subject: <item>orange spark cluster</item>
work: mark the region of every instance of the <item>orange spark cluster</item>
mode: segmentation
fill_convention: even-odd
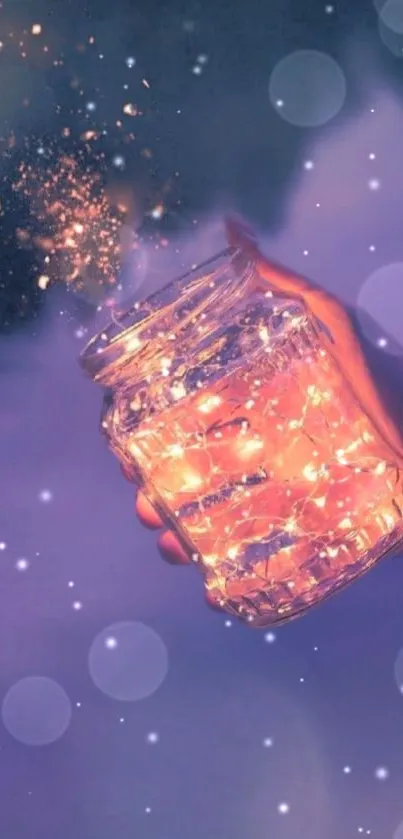
[[[79,289],[96,284],[101,288],[114,286],[119,268],[120,246],[119,232],[126,216],[125,207],[111,207],[104,188],[101,175],[82,165],[81,161],[68,156],[61,156],[56,162],[42,169],[29,163],[21,163],[15,187],[29,202],[30,212],[41,231],[34,239],[34,244],[45,253],[46,274],[53,280],[61,279]]]

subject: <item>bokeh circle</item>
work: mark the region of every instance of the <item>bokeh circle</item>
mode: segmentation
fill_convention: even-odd
[[[403,34],[403,0],[375,0],[375,6],[380,19],[387,28],[398,34]]]
[[[2,705],[2,718],[4,726],[15,739],[27,745],[34,746],[40,746],[49,744],[59,739],[65,732],[70,722],[72,711],[70,700],[63,688],[56,682],[50,678],[39,676],[25,677],[14,684],[5,695]]]
[[[393,839],[403,839],[403,821],[397,828],[394,833],[393,835]]]
[[[160,636],[151,627],[139,622],[124,621],[108,626],[96,636],[91,646],[88,659],[89,673],[96,687],[109,697],[122,701],[136,701],[149,697],[160,687],[168,672],[168,655],[166,647]]]
[[[362,328],[368,339],[389,354],[399,356],[403,354],[403,262],[398,262],[385,265],[379,268],[366,279],[359,292],[357,300],[357,314]]]
[[[344,105],[347,88],[344,74],[338,63],[328,54],[313,50],[300,50],[288,54],[277,63],[272,72],[269,83],[269,97],[274,108],[283,119],[296,126],[309,128],[322,126],[334,118]]]
[[[379,16],[378,29],[379,35],[385,47],[397,58],[403,58],[403,34],[395,32],[385,25]]]
[[[403,694],[403,648],[401,648],[395,660],[394,673],[396,684],[398,688],[399,692]]]

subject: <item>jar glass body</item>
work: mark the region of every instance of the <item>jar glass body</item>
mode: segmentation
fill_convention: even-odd
[[[123,465],[125,472],[138,484],[203,573],[209,600],[256,626],[267,626],[296,617],[364,572],[403,539],[403,500],[397,466],[391,453],[389,460],[372,424],[328,349],[330,336],[300,300],[279,296],[273,289],[257,290],[254,265],[237,252],[228,252],[168,286],[123,314],[116,313],[112,325],[92,340],[82,355],[82,365],[94,380],[106,388],[101,426],[110,446]]]

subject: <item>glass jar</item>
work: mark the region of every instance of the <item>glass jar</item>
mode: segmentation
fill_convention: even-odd
[[[235,245],[123,313],[115,313],[113,322],[86,347],[80,360],[87,373],[105,389],[102,430],[128,476],[137,483],[202,572],[210,601],[255,626],[267,626],[295,617],[364,573],[403,538],[400,438],[383,411],[340,305],[337,312],[324,291],[316,290],[314,299],[300,290],[314,287],[265,261],[241,239]],[[317,318],[326,310],[330,317]]]

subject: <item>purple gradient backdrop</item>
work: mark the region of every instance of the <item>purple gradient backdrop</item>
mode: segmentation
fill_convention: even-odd
[[[204,608],[200,579],[194,570],[166,567],[157,556],[154,535],[143,530],[133,516],[133,493],[97,432],[101,395],[80,373],[76,360],[84,341],[74,336],[76,325],[56,310],[55,302],[38,337],[15,337],[2,340],[0,435],[0,539],[8,545],[0,555],[0,695],[24,675],[48,675],[62,684],[73,703],[73,715],[67,734],[55,744],[37,749],[21,745],[0,728],[0,780],[2,792],[0,827],[14,837],[124,839],[245,839],[296,839],[347,839],[361,833],[388,839],[403,819],[403,699],[394,683],[394,661],[403,643],[403,558],[385,561],[367,577],[308,616],[278,630],[274,643],[266,643],[264,633],[225,624],[225,618]],[[317,279],[353,304],[364,281],[379,266],[402,259],[403,178],[400,104],[380,89],[367,99],[359,116],[322,133],[317,146],[305,151],[290,199],[284,234],[265,242],[266,252]],[[119,620],[140,620],[157,630],[167,646],[170,664],[166,681],[151,698],[135,703],[119,703],[101,694],[90,681],[87,662],[90,645],[98,631]],[[208,256],[223,242],[216,217],[188,242],[179,244],[181,257],[164,254],[164,263],[153,262],[154,271],[169,278],[184,263]],[[373,776],[378,765],[387,766],[391,775],[383,783]],[[18,573],[14,564],[21,556],[29,559],[29,569]],[[42,489],[52,490],[50,504],[38,499]],[[147,743],[148,731],[159,732],[159,743]],[[380,178],[380,190],[369,190],[370,178]],[[290,811],[282,815],[276,810],[281,802],[288,802]],[[274,738],[271,749],[261,745],[266,737]],[[303,169],[307,159],[313,160],[314,169]]]

